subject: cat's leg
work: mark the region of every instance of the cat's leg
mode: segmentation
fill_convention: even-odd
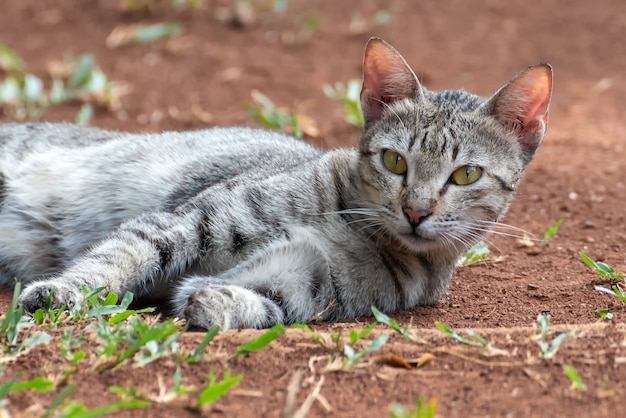
[[[107,239],[88,251],[71,266],[61,274],[52,278],[29,283],[20,296],[20,300],[27,311],[31,312],[47,306],[50,293],[53,292],[53,306],[72,305],[80,302],[83,298],[82,287],[93,289],[104,286],[110,291],[121,295],[127,291],[140,294],[156,289],[163,291],[170,287],[167,281],[178,276],[202,256],[205,246],[203,230],[203,216],[200,210],[187,212],[147,214],[125,222]]]
[[[336,289],[327,258],[313,240],[289,241],[285,240],[274,244],[262,250],[237,266],[218,275],[210,277],[200,276],[186,278],[177,286],[173,300],[176,314],[180,317],[185,317],[192,325],[207,329],[213,325],[218,325],[223,330],[237,328],[267,328],[279,323],[289,324],[306,321],[327,308],[336,298]]]

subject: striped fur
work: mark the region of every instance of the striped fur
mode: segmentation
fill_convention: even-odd
[[[78,303],[82,297],[81,289],[103,286],[119,294],[126,292],[171,300],[175,314],[204,329],[216,323],[224,329],[302,322],[316,316],[322,320],[336,320],[368,315],[372,304],[387,312],[419,305],[432,305],[446,293],[459,255],[484,235],[487,223],[501,219],[545,130],[535,107],[522,104],[539,102],[523,82],[540,66],[524,72],[488,100],[462,91],[430,92],[422,87],[399,54],[385,42],[374,38],[367,46],[363,98],[366,127],[357,148],[323,152],[280,133],[242,128],[217,128],[209,130],[142,135],[106,131],[63,124],[0,124],[0,284],[10,285],[16,277],[27,285],[19,299],[29,311],[45,306],[52,289],[55,305]],[[482,167],[483,176],[472,185],[460,186],[449,182],[454,169],[468,164]],[[400,153],[409,165],[405,175],[394,174],[384,166],[381,154],[388,149]],[[515,121],[501,120],[501,101],[513,103],[518,95],[523,103],[514,109]],[[405,214],[408,209],[429,214],[417,224]]]

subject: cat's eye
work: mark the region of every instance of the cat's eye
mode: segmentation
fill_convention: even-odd
[[[407,172],[407,163],[404,157],[398,153],[394,151],[390,150],[384,150],[382,155],[382,159],[385,167],[395,174],[402,175]]]
[[[475,166],[471,166],[467,165],[458,168],[453,172],[450,181],[455,184],[460,185],[468,185],[474,183],[481,177],[482,173],[482,168]]]

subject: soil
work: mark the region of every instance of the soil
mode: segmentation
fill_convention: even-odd
[[[395,334],[378,353],[412,359],[431,353],[435,359],[419,368],[403,369],[372,360],[363,367],[329,372],[323,359],[336,351],[316,346],[310,336],[293,328],[263,351],[226,361],[238,345],[259,334],[253,330],[223,332],[208,348],[212,360],[182,367],[183,385],[204,385],[209,367],[221,373],[226,367],[245,376],[239,387],[201,413],[174,403],[156,403],[148,409],[118,412],[116,416],[284,417],[288,395],[296,393],[296,408],[320,385],[307,416],[360,417],[389,417],[393,402],[412,408],[418,396],[438,401],[438,416],[572,416],[617,417],[626,394],[626,304],[593,288],[611,285],[581,262],[579,251],[626,272],[625,186],[626,158],[626,106],[626,4],[621,0],[576,1],[548,0],[531,4],[518,0],[388,2],[369,0],[317,1],[291,0],[285,13],[271,12],[272,1],[253,1],[253,13],[238,23],[217,18],[235,2],[208,1],[198,10],[179,11],[163,0],[148,12],[123,10],[124,1],[24,0],[3,3],[0,15],[0,42],[16,51],[27,64],[27,70],[49,81],[45,66],[67,54],[92,54],[106,75],[133,88],[117,111],[97,108],[91,125],[127,131],[155,131],[258,124],[242,109],[252,90],[260,90],[278,104],[308,117],[319,127],[319,135],[304,139],[324,148],[355,145],[359,131],[345,122],[339,105],[322,94],[322,85],[360,77],[363,48],[369,36],[379,36],[391,42],[406,58],[429,89],[463,89],[488,96],[524,67],[543,60],[554,65],[555,81],[548,134],[531,166],[505,221],[539,237],[560,218],[564,224],[547,245],[526,246],[516,238],[493,235],[489,239],[491,263],[460,268],[446,298],[433,307],[419,307],[392,315],[402,325],[411,324],[417,343]],[[94,408],[120,399],[108,390],[113,385],[141,387],[144,393],[158,395],[160,378],[169,386],[176,367],[173,360],[165,359],[142,369],[126,366],[97,375],[84,366],[69,379],[79,387],[71,398]],[[22,371],[23,379],[45,374],[58,379],[67,365],[54,341],[15,359],[1,358],[5,371],[0,383]],[[180,36],[151,43],[108,49],[104,40],[118,24],[178,21],[185,26]],[[550,315],[552,335],[575,329],[550,361],[539,356],[537,314]],[[55,395],[25,391],[11,394],[8,412],[14,416],[37,416]],[[459,331],[471,327],[503,352],[463,346],[434,328],[437,320]],[[81,105],[74,103],[48,109],[42,119],[52,121],[73,121]],[[364,328],[373,321],[369,317],[341,324],[310,324],[324,335],[338,329]],[[563,372],[563,365],[575,366],[587,390],[577,391]],[[183,347],[194,349],[203,334],[187,333],[181,339]],[[320,27],[309,37],[302,31],[310,17],[319,16]],[[8,288],[0,292],[0,312],[6,312],[12,292]],[[390,11],[391,22],[377,26],[375,16],[380,9]],[[606,322],[595,315],[598,308],[608,308],[614,318]],[[388,327],[378,324],[372,335],[394,334]],[[357,12],[366,24],[354,25]]]

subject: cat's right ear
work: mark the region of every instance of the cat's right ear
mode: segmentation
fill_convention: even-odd
[[[548,113],[552,90],[552,67],[548,64],[538,64],[524,70],[503,87],[481,107],[484,112],[493,117],[504,127],[516,135],[526,158],[528,162],[534,155],[543,138],[547,128]]]
[[[363,68],[363,82],[360,99],[366,128],[372,123],[380,119],[382,115],[384,107],[396,100],[407,98],[418,98],[423,94],[418,80],[414,73],[405,60],[398,51],[385,41],[379,38],[371,38],[366,47]]]

